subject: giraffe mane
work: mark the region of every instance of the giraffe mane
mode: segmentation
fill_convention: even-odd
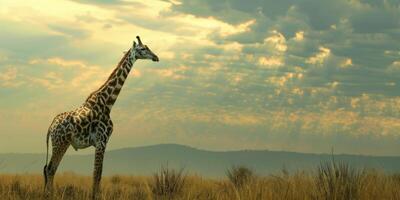
[[[106,85],[111,78],[113,74],[115,74],[118,69],[124,62],[129,55],[129,54],[131,50],[131,49],[126,52],[125,53],[123,57],[119,62],[117,66],[117,67],[114,68],[114,69],[108,78],[103,84],[103,85],[100,86],[98,90],[96,90],[91,93],[90,94],[87,98],[86,101],[95,93]]]

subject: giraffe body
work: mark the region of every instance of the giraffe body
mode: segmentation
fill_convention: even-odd
[[[100,184],[104,155],[107,143],[113,131],[113,124],[110,115],[111,110],[132,67],[137,59],[150,59],[154,61],[158,61],[158,57],[145,45],[144,46],[137,35],[138,45],[134,42],[132,47],[124,56],[111,74],[106,82],[97,90],[91,93],[84,103],[79,107],[73,111],[61,113],[54,118],[49,128],[46,139],[47,147],[46,165],[43,170],[45,181],[45,195],[47,196],[52,193],[52,188],[54,176],[62,158],[70,145],[76,150],[86,148],[91,146],[95,147],[95,154],[93,178],[92,198],[95,199],[100,191]],[[51,138],[52,148],[52,155],[49,163],[48,160],[49,138]]]
[[[113,129],[113,124],[109,115],[102,112],[100,112],[93,108],[84,105],[72,111],[67,112],[57,115],[55,119],[51,125],[49,129],[49,135],[52,139],[52,144],[56,144],[60,145],[68,143],[72,146],[75,150],[82,149],[92,146],[97,147],[106,145],[109,137],[110,137]]]

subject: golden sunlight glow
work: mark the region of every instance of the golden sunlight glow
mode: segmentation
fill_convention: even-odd
[[[268,36],[265,40],[266,43],[271,43],[275,46],[276,50],[277,50],[281,52],[285,52],[287,49],[286,40],[284,36],[280,33],[278,31],[274,30],[273,32],[272,30],[273,35],[269,37]]]
[[[366,143],[378,146],[382,143],[392,145],[386,153],[397,154],[394,141],[400,140],[400,99],[399,95],[400,51],[393,36],[398,30],[398,6],[389,1],[383,1],[382,6],[373,6],[369,3],[358,0],[320,2],[315,0],[303,5],[303,1],[292,1],[280,9],[274,9],[273,1],[222,1],[156,0],[147,1],[133,0],[25,0],[0,0],[0,95],[4,104],[0,104],[1,131],[18,133],[14,139],[24,135],[35,136],[46,131],[50,116],[74,107],[105,82],[117,64],[139,35],[144,44],[160,58],[158,63],[139,56],[129,75],[113,112],[118,129],[124,137],[131,139],[139,135],[144,136],[135,146],[144,141],[150,143],[172,142],[193,143],[202,137],[211,136],[228,146],[224,140],[229,134],[247,139],[255,143],[276,146],[288,141],[294,149],[324,151],[324,145],[304,145],[304,140],[309,138],[316,143],[335,139],[333,143],[341,145],[341,139],[354,143],[363,142],[365,152],[373,152]],[[374,23],[367,23],[372,13],[378,13],[385,17],[375,19]],[[231,148],[244,147],[239,140],[231,138]],[[324,15],[321,5],[332,8],[334,15]],[[342,151],[355,151],[357,145]],[[206,140],[204,147],[213,146]],[[114,147],[127,144],[120,141]],[[4,117],[9,114],[15,118]],[[26,122],[28,127],[20,126]]]
[[[351,58],[349,58],[345,59],[341,64],[340,67],[344,68],[348,68],[354,65],[353,64],[353,63]]]
[[[304,40],[304,31],[298,31],[300,32],[296,32],[294,39],[297,41],[301,41]]]
[[[319,47],[320,52],[311,57],[306,60],[306,63],[313,64],[322,65],[326,59],[327,58],[328,58],[331,52],[331,50],[327,48],[321,46],[320,49]]]
[[[277,57],[272,57],[273,56],[269,57],[261,57],[258,59],[258,63],[261,67],[268,68],[274,68],[279,67],[283,65],[284,65],[284,63],[282,59]]]

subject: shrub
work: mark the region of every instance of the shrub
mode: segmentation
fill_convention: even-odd
[[[183,169],[179,170],[171,169],[163,167],[161,167],[161,170],[157,173],[153,175],[153,181],[151,185],[151,190],[154,196],[158,198],[174,199],[175,198],[181,194],[185,185],[187,177],[183,173]]]
[[[229,180],[236,188],[240,188],[247,184],[254,178],[254,174],[253,171],[248,168],[244,166],[233,166],[232,168],[227,170],[227,173],[226,173]]]
[[[344,199],[359,199],[360,193],[363,186],[363,181],[366,176],[366,171],[358,169],[352,167],[348,164],[343,162],[337,163],[333,161],[326,163],[321,163],[317,170],[317,174],[315,177],[315,182],[317,193],[314,199],[325,199],[329,200]]]

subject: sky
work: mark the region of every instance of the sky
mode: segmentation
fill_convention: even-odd
[[[229,0],[160,0],[138,1],[110,0],[0,0],[0,152],[45,152],[45,137],[51,121],[58,113],[72,110],[82,104],[88,95],[102,85],[137,35],[159,56],[160,62],[137,60],[111,113],[114,124],[114,131],[107,148],[112,149],[166,143],[177,143],[203,149],[218,150],[262,149],[317,153],[335,153],[400,156],[400,0],[255,0],[251,1]],[[80,152],[93,152],[92,148]]]

